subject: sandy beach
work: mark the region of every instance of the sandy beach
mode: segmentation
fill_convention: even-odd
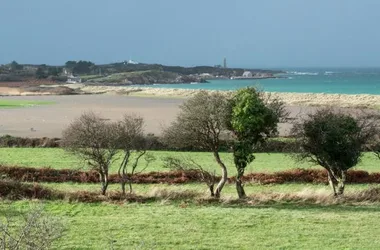
[[[174,98],[139,97],[116,95],[101,95],[82,95],[60,96],[26,96],[0,97],[1,99],[20,100],[28,100],[51,101],[55,104],[37,106],[24,108],[0,109],[0,135],[10,134],[14,136],[31,137],[60,137],[62,130],[84,111],[92,110],[106,119],[115,120],[119,119],[126,113],[134,113],[140,115],[145,118],[146,124],[145,131],[148,133],[160,134],[163,127],[169,125],[175,118],[181,104],[186,99]],[[316,109],[311,107],[287,106],[291,117],[296,117]],[[291,124],[280,124],[280,131],[282,136],[288,134]]]
[[[175,118],[180,106],[183,101],[197,93],[200,90],[171,89],[140,87],[87,86],[80,84],[74,85],[65,85],[88,94],[78,95],[49,95],[48,91],[42,95],[37,92],[20,92],[15,88],[1,88],[2,99],[47,101],[54,102],[54,104],[22,108],[0,109],[0,135],[10,134],[14,136],[31,137],[61,137],[62,130],[84,111],[92,110],[106,119],[117,120],[127,113],[134,113],[143,117],[146,122],[145,132],[159,135],[164,127],[169,125]],[[289,93],[265,93],[279,98],[285,102],[291,121],[315,110],[320,106],[331,106],[345,108],[373,108],[377,110],[380,106],[380,95],[358,95]],[[292,125],[289,123],[279,125],[280,136],[288,136]],[[220,91],[226,95],[232,95],[233,91]]]
[[[201,90],[194,89],[162,88],[154,88],[154,86],[141,87],[135,86],[102,86],[79,84],[63,84],[59,85],[41,85],[40,90],[42,91],[28,91],[21,88],[13,87],[7,87],[0,85],[0,96],[32,96],[55,95],[58,93],[50,92],[49,88],[56,87],[56,88],[63,87],[70,88],[83,94],[106,94],[113,95],[134,96],[174,98],[185,98],[193,96]],[[332,106],[350,108],[361,108],[380,109],[380,95],[360,94],[351,95],[347,94],[308,93],[296,93],[274,92],[270,92],[265,94],[282,99],[287,105],[294,106]],[[225,91],[207,90],[210,92],[219,92],[229,96],[233,94],[233,91]]]
[[[380,109],[380,95],[358,94],[354,95],[340,94],[310,93],[289,93],[271,92],[265,94],[277,97],[284,101],[287,105],[296,106],[333,106],[355,108],[371,108]],[[201,90],[197,90],[168,88],[140,87],[94,86],[82,86],[78,85],[71,87],[78,88],[87,93],[104,93],[125,95],[142,96],[171,97],[188,97],[192,96]],[[232,95],[234,91],[222,91],[208,90],[211,92],[218,92],[223,93],[226,95]]]

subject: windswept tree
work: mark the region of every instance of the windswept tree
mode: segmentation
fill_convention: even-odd
[[[176,119],[169,127],[164,130],[163,137],[165,142],[169,145],[180,148],[183,147],[191,147],[212,152],[215,159],[221,170],[221,179],[218,184],[215,191],[215,197],[220,197],[221,192],[227,180],[228,175],[226,166],[220,157],[219,153],[221,145],[221,136],[226,130],[226,126],[229,115],[229,103],[226,97],[218,93],[209,93],[205,91],[201,91],[191,98],[184,102]]]
[[[62,144],[65,149],[77,155],[86,161],[91,168],[92,169],[98,172],[101,184],[101,193],[105,196],[109,183],[108,179],[109,173],[109,169],[118,151],[119,143],[118,123],[109,122],[92,112],[86,112],[76,119],[63,131],[62,138]]]
[[[263,142],[272,135],[277,134],[277,125],[280,120],[280,118],[286,115],[283,103],[277,99],[265,97],[263,93],[258,91],[254,88],[246,88],[238,91],[232,99],[231,102],[231,115],[229,123],[229,128],[235,136],[235,140],[233,146],[233,152],[234,162],[237,170],[236,183],[236,187],[239,198],[243,198],[246,196],[242,182],[242,178],[244,174],[246,166],[254,160],[253,150],[256,145]]]
[[[47,78],[47,75],[44,69],[45,68],[39,67],[38,66],[38,70],[37,68],[35,75],[37,76],[35,77],[39,79],[43,79]]]
[[[145,155],[145,160],[146,166],[139,172],[143,171],[154,158],[152,155],[146,153],[149,148],[150,144],[149,138],[145,137],[143,132],[144,122],[143,118],[135,115],[124,115],[123,119],[118,123],[119,143],[120,147],[124,153],[123,159],[119,167],[118,171],[119,179],[120,177],[122,191],[125,196],[126,192],[125,186],[128,182],[129,186],[129,192],[132,193],[132,185],[133,177],[136,172],[140,159]],[[131,168],[128,174],[128,166]]]
[[[301,148],[302,152],[298,154],[299,159],[306,160],[319,165],[327,170],[329,183],[333,191],[334,196],[342,195],[344,192],[347,170],[357,165],[360,160],[366,144],[373,138],[375,130],[373,126],[368,123],[368,119],[362,119],[340,112],[333,111],[332,109],[326,108],[319,110],[315,113],[308,116],[302,123],[295,126],[293,130],[295,136]]]

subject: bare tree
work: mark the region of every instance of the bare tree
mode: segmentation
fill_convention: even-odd
[[[194,147],[199,149],[211,151],[217,163],[220,167],[222,172],[221,179],[216,188],[215,193],[215,197],[219,198],[222,190],[227,180],[228,175],[226,166],[221,159],[219,154],[221,143],[221,137],[226,128],[227,120],[229,116],[229,104],[227,98],[221,94],[217,93],[209,93],[205,91],[201,91],[191,98],[184,102],[176,119],[171,125],[171,126],[165,129],[163,135],[164,142],[174,147]]]
[[[141,117],[134,115],[124,115],[124,118],[118,124],[119,141],[120,148],[124,151],[124,156],[118,170],[118,174],[121,182],[121,186],[123,194],[125,195],[126,191],[125,187],[128,182],[129,188],[129,193],[132,193],[132,188],[133,176],[137,173],[136,171],[140,160],[144,155],[146,166],[138,172],[141,173],[154,159],[153,155],[147,153],[147,149],[149,149],[150,143],[149,139],[145,137],[143,131],[144,121]],[[128,164],[132,159],[132,163],[130,167],[130,171],[128,174]]]
[[[17,250],[21,249],[38,250],[50,249],[54,241],[62,237],[64,230],[64,226],[57,218],[50,216],[44,212],[43,207],[36,207],[30,211],[24,216],[22,217],[23,221],[21,224],[18,218],[14,219],[8,215],[3,222],[0,219],[0,249],[4,250],[6,249]]]
[[[99,173],[101,185],[101,192],[104,196],[107,190],[109,181],[108,180],[110,166],[118,152],[119,134],[118,124],[106,121],[92,112],[86,112],[76,119],[63,131],[62,144],[65,149],[79,156],[86,161],[91,168]]]
[[[201,166],[192,159],[181,159],[173,157],[166,157],[163,159],[164,163],[164,167],[174,170],[182,171],[184,172],[195,173],[200,181],[204,182],[207,186],[210,192],[211,197],[215,196],[214,188],[215,182],[216,184],[217,178],[215,172],[216,171],[208,171]]]

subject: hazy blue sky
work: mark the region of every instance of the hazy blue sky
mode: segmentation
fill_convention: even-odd
[[[348,66],[364,67],[369,66],[380,66],[380,0],[233,0],[70,0],[0,0],[0,63],[7,63],[13,60],[23,63],[63,64],[68,60],[90,60],[100,64],[131,59],[142,62],[189,66],[222,64],[223,57],[227,57],[228,65],[239,67]]]

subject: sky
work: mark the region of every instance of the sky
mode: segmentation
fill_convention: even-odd
[[[225,56],[229,67],[287,68],[292,67],[380,67],[380,34],[378,25],[380,24],[380,0],[374,0],[222,0],[45,0],[0,0],[0,64],[10,63],[13,59],[20,63],[62,65],[69,60],[89,60],[98,64],[116,62],[132,59],[139,62],[187,66],[222,64]]]

